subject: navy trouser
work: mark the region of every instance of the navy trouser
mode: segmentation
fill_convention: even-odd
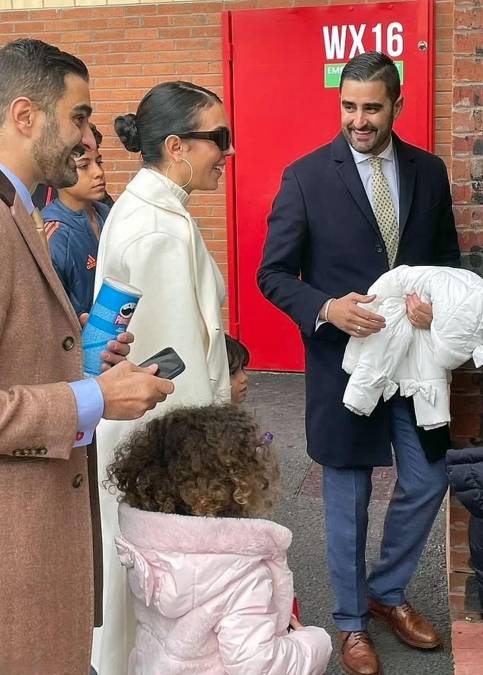
[[[447,489],[447,478],[444,459],[434,463],[428,462],[422,448],[408,408],[408,402],[397,395],[391,399],[391,439],[396,459],[398,477],[386,514],[379,559],[368,576],[366,570],[366,546],[368,519],[368,508],[372,487],[372,468],[336,468],[324,466],[323,473],[328,564],[336,599],[334,620],[339,630],[350,631],[365,630],[368,620],[368,595],[384,604],[394,606],[402,604],[405,600],[405,589],[417,566],[430,531]]]

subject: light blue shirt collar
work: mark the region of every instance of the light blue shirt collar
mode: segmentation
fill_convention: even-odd
[[[23,203],[30,216],[33,211],[34,205],[29,191],[22,181],[5,166],[0,163],[0,169],[10,181],[14,185],[15,189]]]

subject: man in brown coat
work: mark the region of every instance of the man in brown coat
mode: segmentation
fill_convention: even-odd
[[[112,419],[136,419],[171,392],[173,384],[153,376],[156,368],[142,369],[122,360],[129,347],[113,342],[105,360],[115,365],[96,379],[83,380],[82,354],[79,321],[50,262],[48,251],[33,221],[30,193],[40,181],[60,188],[74,184],[77,178],[72,153],[88,135],[88,119],[91,112],[87,69],[80,60],[40,41],[27,39],[8,44],[0,50],[0,480],[0,675],[88,675],[94,614],[94,544],[96,529],[92,517],[97,505],[97,483],[90,478],[90,468],[96,465],[95,451],[86,447],[101,416]]]

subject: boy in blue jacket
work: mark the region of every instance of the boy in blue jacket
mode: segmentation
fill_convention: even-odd
[[[88,149],[75,159],[79,181],[72,187],[59,189],[57,198],[43,209],[42,213],[45,223],[45,230],[54,266],[77,314],[90,311],[93,300],[96,261],[100,234],[110,208],[100,201],[105,196],[105,179],[99,147],[103,137],[92,123],[91,127],[97,145],[95,149]]]

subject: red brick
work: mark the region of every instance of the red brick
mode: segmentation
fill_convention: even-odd
[[[3,22],[14,23],[18,21],[28,21],[28,11],[8,11],[0,13],[0,20],[3,24]]]
[[[170,30],[169,23],[169,16],[160,16],[156,14],[152,16],[139,17],[142,22],[143,27],[152,27],[158,28],[164,31]]]
[[[108,52],[103,53],[94,55],[94,63],[101,65],[118,65],[125,62],[128,54],[124,53],[120,54],[115,54]]]
[[[87,9],[87,16],[97,17],[95,18],[103,17],[107,17],[110,19],[113,17],[120,17],[125,15],[123,6],[96,6],[89,9],[85,8],[64,9],[66,16],[77,16],[83,19],[85,14],[81,13]]]
[[[462,417],[458,417],[452,420],[451,425],[452,434],[461,435],[465,435],[469,437],[477,437],[480,435],[481,425],[480,415],[469,415],[469,414]]]
[[[436,105],[443,105],[447,106],[447,111],[448,117],[451,113],[451,109],[450,107],[452,103],[452,97],[451,92],[445,91],[436,91],[434,96],[434,100]]]
[[[453,136],[453,150],[456,156],[457,155],[471,156],[474,146],[476,139],[476,134],[465,134],[467,135]]]
[[[158,37],[158,29],[156,28],[138,27],[140,28],[130,28],[125,31],[125,39],[140,39],[144,40],[157,39]]]
[[[466,547],[468,544],[468,538],[467,527],[460,529],[452,527],[449,533],[449,539],[451,548],[458,546],[462,546]]]
[[[463,416],[470,415],[477,415],[483,412],[483,398],[479,392],[475,394],[456,396],[451,397],[451,411],[453,415],[459,415]],[[482,238],[483,241],[483,232],[481,232]]]
[[[125,77],[92,77],[91,73],[91,88],[94,94],[97,89],[102,89],[105,87],[111,87],[113,88],[117,87],[125,89],[127,81]]]
[[[451,12],[443,12],[439,11],[436,12],[435,21],[437,30],[441,27],[453,27],[453,16]]]
[[[453,75],[455,82],[463,82],[467,81],[479,84],[481,83],[481,75],[483,67],[483,61],[480,59],[476,59],[469,57],[456,57],[454,61],[454,73]]]
[[[175,72],[179,75],[190,75],[205,74],[209,72],[209,64],[206,62],[200,62],[186,61],[188,62],[176,63],[175,66]]]
[[[169,24],[176,26],[188,26],[221,25],[221,16],[216,14],[187,14],[185,15],[175,15],[169,17]],[[189,6],[193,6],[191,2]]]
[[[474,246],[478,246],[483,248],[483,226],[481,226],[481,229],[477,231],[471,230],[467,230],[459,233],[458,237],[460,245],[462,251],[470,251]]]
[[[263,8],[263,0],[260,3],[260,0],[237,0],[233,1],[227,0],[225,3],[223,8],[229,10],[246,9],[259,8]],[[323,0],[317,4],[322,4],[325,2],[330,5],[329,0]],[[307,6],[313,4],[308,0],[307,0]],[[294,2],[287,1],[286,6]]]
[[[459,181],[463,181],[467,182],[471,176],[471,163],[469,157],[465,158],[454,158],[452,164],[452,178],[453,182]]]
[[[436,53],[439,59],[441,53],[446,52],[453,52],[453,41],[450,37],[442,38],[437,36],[436,43]]]
[[[468,213],[464,212],[463,217],[469,218],[469,223],[475,231],[479,231],[483,229],[483,205],[473,205],[467,209]]]
[[[465,572],[471,572],[471,569],[469,565],[469,553],[466,547],[458,549],[451,547],[449,552],[450,566],[450,570],[457,570]],[[464,607],[464,603],[461,608],[462,610]]]
[[[479,106],[483,100],[483,86],[480,84],[472,84],[470,85],[460,85],[455,87],[453,93],[453,101],[456,106]]]
[[[221,23],[220,25],[198,26],[189,29],[192,37],[221,37]],[[174,27],[170,30],[176,30]]]
[[[31,34],[43,32],[47,27],[45,22],[41,21],[33,21],[27,20],[24,22],[19,22],[13,25],[13,32],[17,33],[23,32],[21,33],[30,32]],[[77,24],[76,28],[79,26]]]
[[[476,55],[478,49],[482,47],[482,37],[480,31],[473,31],[469,32],[456,32],[454,38],[454,54]]]
[[[481,124],[481,120],[474,108],[470,108],[466,109],[458,109],[453,112],[453,131],[457,133],[464,133],[466,132],[471,133],[478,130]]]
[[[55,20],[61,18],[62,14],[60,9],[51,8],[53,9],[30,10],[28,14],[29,19],[34,17],[36,18],[40,18],[44,21],[48,21]],[[10,17],[10,11],[9,14]]]
[[[481,8],[475,3],[474,8],[466,8],[456,7],[454,14],[454,25],[455,29],[476,29],[481,27]]]
[[[175,49],[201,50],[212,49],[216,49],[219,57],[221,48],[221,40],[217,40],[213,38],[197,37],[191,37],[189,38],[179,39],[175,41]]]
[[[450,77],[448,75],[444,76],[439,76],[434,78],[434,84],[436,91],[452,91],[452,82]]]
[[[153,64],[142,64],[142,74],[146,76],[160,77],[161,76],[166,77],[169,75],[174,75],[176,71],[175,64],[169,63],[157,63]],[[129,80],[131,87],[133,81]],[[147,78],[143,78],[144,80]]]
[[[158,7],[154,4],[150,5],[146,4],[148,5],[143,5],[123,6],[124,14],[128,16],[133,14],[137,16],[141,15],[145,16],[159,13]]]

